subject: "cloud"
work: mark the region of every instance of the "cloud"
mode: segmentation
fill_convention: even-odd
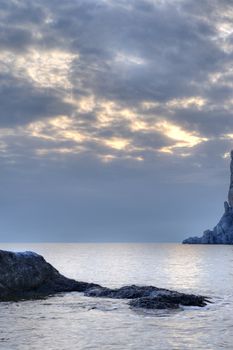
[[[69,103],[65,102],[57,92],[49,88],[38,88],[23,79],[20,80],[9,75],[3,74],[0,78],[1,89],[0,98],[1,109],[0,114],[0,126],[5,127],[15,127],[18,125],[26,124],[33,120],[54,116],[71,113],[72,107]]]
[[[121,156],[131,156],[135,151],[137,156],[144,160],[146,151],[154,153],[166,150],[180,156],[184,154],[192,155],[190,148],[194,148],[201,142],[217,138],[222,139],[231,128],[231,60],[229,16],[230,9],[227,2],[217,3],[206,1],[202,3],[202,10],[192,1],[174,3],[170,1],[157,2],[151,1],[114,2],[108,1],[69,1],[62,3],[55,0],[48,3],[41,0],[35,4],[25,1],[20,3],[11,1],[2,3],[2,28],[9,36],[3,36],[0,56],[3,73],[1,77],[1,105],[0,126],[16,128],[14,132],[20,136],[20,125],[27,125],[26,130],[31,130],[31,134],[43,143],[47,139],[47,146],[34,150],[35,154],[49,155],[49,149],[54,151],[61,149],[64,154],[75,151],[74,143],[82,143],[79,152],[88,150],[99,159],[105,147],[112,148],[105,153],[113,160]],[[34,132],[32,127],[46,129],[46,132]],[[64,120],[69,120],[69,127],[64,130]],[[216,13],[221,5],[221,16],[217,19]]]
[[[223,190],[223,182],[227,175],[227,153],[232,146],[232,99],[233,77],[232,66],[233,44],[232,7],[230,1],[205,0],[200,3],[193,1],[150,0],[116,1],[106,0],[28,1],[2,0],[0,6],[1,31],[0,40],[0,154],[3,201],[8,204],[8,195],[15,205],[22,199],[23,203],[21,216],[25,217],[30,201],[35,205],[34,220],[38,211],[43,217],[42,202],[51,202],[44,207],[49,211],[53,204],[55,209],[50,212],[52,217],[56,218],[56,210],[62,214],[62,207],[56,203],[64,197],[67,207],[72,211],[70,229],[75,232],[75,190],[78,199],[79,219],[84,230],[88,228],[89,216],[93,218],[93,222],[109,230],[104,221],[106,216],[115,215],[114,224],[121,231],[125,225],[140,238],[141,221],[147,228],[151,238],[154,219],[162,233],[164,214],[179,196],[181,208],[190,218],[192,207],[199,202],[198,194],[206,193],[205,198],[214,198],[214,191]],[[188,190],[193,200],[191,206],[181,204],[187,200]],[[125,212],[135,218],[135,225],[131,226]],[[170,215],[175,222],[179,212],[177,207]],[[161,210],[155,206],[155,197],[161,206]],[[146,217],[146,221],[140,217],[140,212]],[[209,204],[204,198],[203,206]],[[40,205],[35,203],[36,196]]]

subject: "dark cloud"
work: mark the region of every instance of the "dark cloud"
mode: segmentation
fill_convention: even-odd
[[[143,100],[165,101],[175,97],[191,94],[199,89],[194,83],[202,84],[211,72],[216,72],[227,60],[227,56],[213,39],[216,34],[216,30],[214,24],[184,11],[175,5],[167,4],[163,6],[154,6],[150,12],[146,12],[137,6],[127,9],[117,6],[103,8],[90,12],[90,16],[83,22],[79,20],[82,15],[82,11],[76,13],[76,22],[72,23],[73,30],[77,24],[77,31],[82,30],[83,34],[75,42],[75,49],[81,54],[81,58],[73,64],[73,81],[76,86],[76,80],[81,78],[82,86],[98,96],[121,101],[128,104]],[[130,56],[135,57],[142,60],[142,64],[130,64]],[[59,20],[56,27],[60,35],[66,35],[66,28],[59,26]],[[117,62],[117,54],[126,55],[125,62]],[[127,54],[129,61],[127,65]]]
[[[19,28],[8,28],[4,26],[3,25],[0,29],[0,47],[2,50],[6,50],[6,49],[14,51],[22,51],[26,49],[33,42],[31,33],[27,30]]]
[[[1,107],[0,114],[0,127],[12,127],[29,123],[38,119],[65,114],[70,114],[72,110],[72,106],[62,101],[61,96],[52,89],[46,88],[48,89],[37,88],[27,81],[20,80],[8,75],[0,75],[0,103]]]
[[[222,137],[226,134],[230,134],[232,132],[233,124],[233,116],[232,111],[224,107],[225,106],[219,106],[213,109],[207,108],[200,111],[194,108],[177,110],[176,113],[173,114],[172,119],[174,122],[183,125],[186,129],[190,129],[197,132],[202,135],[208,138],[217,138]]]

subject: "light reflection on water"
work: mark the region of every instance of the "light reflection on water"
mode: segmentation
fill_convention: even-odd
[[[44,348],[51,350],[90,349],[165,349],[232,349],[233,333],[232,299],[233,247],[229,246],[190,246],[175,244],[1,244],[1,249],[16,250],[33,250],[40,253],[60,271],[67,276],[80,280],[92,282],[111,287],[117,287],[128,284],[150,285],[211,296],[214,303],[205,308],[186,308],[176,311],[138,311],[130,309],[126,301],[109,299],[87,298],[78,293],[70,293],[39,301],[30,301],[19,303],[1,303],[0,308],[0,349],[7,350],[38,350]]]

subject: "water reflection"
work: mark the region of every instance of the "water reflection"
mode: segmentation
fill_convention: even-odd
[[[216,246],[169,244],[54,244],[23,244],[1,244],[1,249],[18,250],[33,250],[41,254],[60,271],[69,277],[90,282],[94,282],[111,287],[117,287],[128,284],[142,284],[147,285],[151,284],[161,287],[201,292],[203,291],[217,294],[223,283],[226,289],[230,294],[232,289],[233,259],[233,246]]]
[[[111,287],[120,286],[128,284],[151,285],[203,294],[213,297],[214,303],[203,309],[197,308],[185,308],[181,310],[156,312],[143,310],[139,311],[131,310],[126,301],[94,298],[87,298],[79,293],[64,294],[45,300],[29,301],[21,303],[0,303],[0,350],[26,349],[39,350],[46,347],[51,350],[90,349],[104,350],[115,349],[153,350],[158,349],[232,349],[233,337],[231,331],[233,327],[233,319],[231,311],[233,307],[232,275],[233,271],[233,246],[185,246],[173,244],[17,244],[2,244],[0,249],[19,250],[33,250],[40,253],[63,273],[68,276],[81,280],[94,282]]]

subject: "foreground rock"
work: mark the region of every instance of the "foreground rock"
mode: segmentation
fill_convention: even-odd
[[[0,301],[11,301],[20,300],[41,298],[61,292],[74,292],[72,291],[83,292],[86,296],[93,297],[100,297],[122,299],[131,299],[130,305],[133,307],[138,307],[158,309],[165,308],[177,308],[181,305],[196,306],[205,306],[208,301],[207,297],[185,294],[149,286],[142,287],[133,285],[115,289],[106,288],[96,284],[76,281],[72,279],[67,278],[59,273],[53,266],[46,262],[43,257],[33,252],[15,253],[0,250]]]
[[[231,164],[230,168],[231,172],[230,185],[228,195],[228,202],[224,203],[225,212],[216,226],[211,230],[205,230],[202,237],[191,237],[184,240],[182,244],[233,244],[233,151],[231,151]]]
[[[61,292],[68,292],[75,291],[82,292],[91,287],[98,286],[96,285],[83,282],[79,282],[65,277],[58,272],[53,266],[46,262],[43,257],[35,253],[31,252],[17,253],[4,251],[0,250],[0,301],[38,298]]]

